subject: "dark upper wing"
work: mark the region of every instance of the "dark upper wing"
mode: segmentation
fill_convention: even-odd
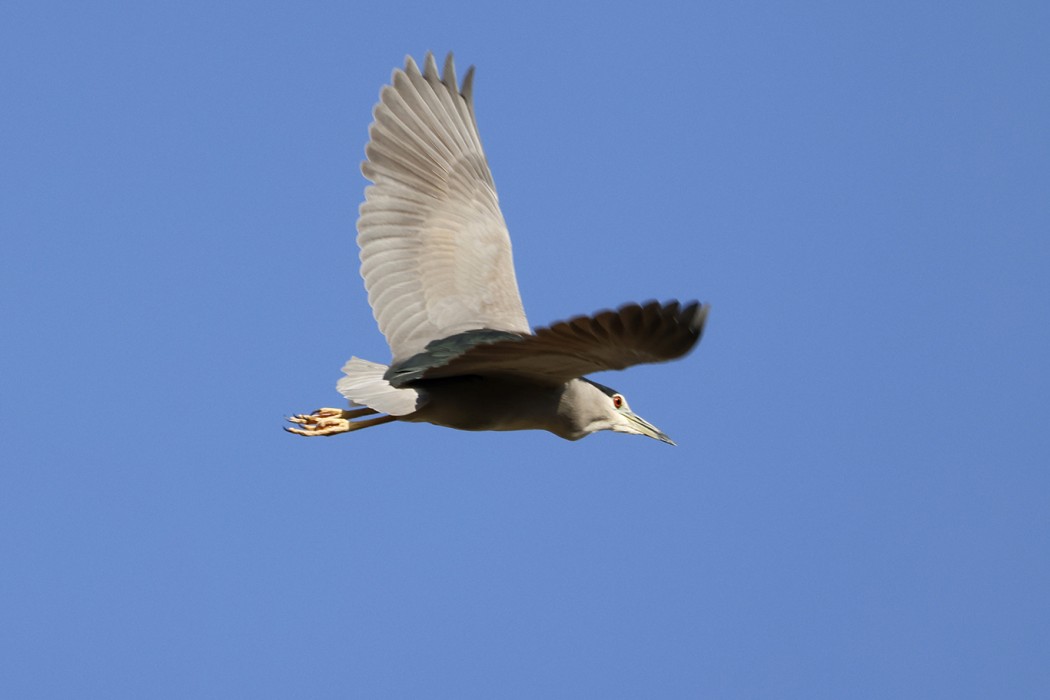
[[[615,311],[603,311],[589,317],[582,316],[537,329],[532,336],[485,330],[471,331],[430,343],[424,352],[392,367],[386,375],[392,385],[401,386],[416,380],[469,375],[508,375],[542,383],[559,384],[594,372],[623,369],[636,364],[662,362],[678,358],[689,352],[701,336],[709,307],[694,301],[683,306],[676,301],[663,304],[653,301],[643,305],[629,304]]]

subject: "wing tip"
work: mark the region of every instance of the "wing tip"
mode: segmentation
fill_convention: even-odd
[[[423,76],[430,82],[440,82],[440,80],[436,60],[432,51],[426,51],[424,59],[424,65]]]
[[[393,84],[399,74],[405,74],[410,78],[423,78],[432,83],[445,85],[452,94],[458,94],[472,107],[473,86],[475,73],[475,65],[470,65],[465,72],[461,83],[457,82],[454,54],[451,50],[446,55],[440,72],[434,52],[428,50],[424,56],[422,70],[412,55],[406,55],[403,68],[394,70],[391,80]]]
[[[702,331],[706,324],[709,313],[711,308],[711,304],[702,304],[698,307],[694,321],[694,325],[702,332]]]

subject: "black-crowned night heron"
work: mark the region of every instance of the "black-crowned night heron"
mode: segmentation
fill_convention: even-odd
[[[583,376],[590,373],[679,358],[691,350],[700,338],[709,308],[697,302],[632,304],[530,331],[517,287],[509,237],[477,130],[472,100],[473,67],[458,87],[451,53],[440,74],[433,56],[427,53],[422,73],[410,56],[381,91],[361,171],[370,180],[357,224],[362,274],[376,320],[394,356],[390,367],[353,357],[345,364],[337,390],[351,402],[352,410],[325,408],[288,418],[299,427],[286,429],[303,436],[327,436],[394,421],[426,422],[463,430],[546,430],[572,441],[602,429],[643,435],[674,444],[664,433],[631,411],[624,396]]]

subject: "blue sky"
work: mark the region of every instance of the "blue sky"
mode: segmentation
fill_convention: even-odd
[[[0,8],[0,319],[0,420],[0,694],[4,697],[523,697],[1046,697],[1050,692],[1050,323],[1050,13],[1044,3],[578,3],[12,3]],[[281,430],[284,415],[340,403],[334,385],[348,356],[388,360],[358,276],[353,225],[365,182],[358,172],[372,107],[392,68],[429,49],[477,66],[477,117],[510,230],[525,309],[535,325],[632,301],[696,297],[714,305],[704,341],[685,361],[599,376],[680,445],[605,433],[572,444],[545,433],[463,433],[397,423],[325,440],[294,438]]]

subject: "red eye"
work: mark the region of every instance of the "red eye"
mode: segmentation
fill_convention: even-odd
[[[623,397],[617,394],[612,397],[612,401],[615,408],[618,409],[622,407],[623,403]]]

